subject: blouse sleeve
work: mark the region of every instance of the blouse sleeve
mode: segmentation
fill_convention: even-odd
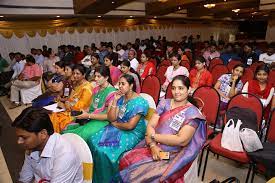
[[[166,99],[162,99],[159,103],[157,107],[156,112],[157,112],[159,116],[165,111]]]
[[[88,108],[90,105],[92,97],[92,91],[86,88],[84,89],[83,90],[83,91],[80,97],[79,98],[78,102],[72,107],[75,110],[80,110]]]

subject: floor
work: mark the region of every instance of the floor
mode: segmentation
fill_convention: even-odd
[[[234,176],[240,179],[241,182],[245,182],[246,175],[248,170],[248,168],[240,165],[230,160],[220,157],[219,156],[219,160],[210,153],[204,182],[207,183],[211,182],[211,180],[215,179],[219,180],[223,180],[229,177]],[[19,158],[9,159],[10,153],[6,153],[2,151],[0,147],[0,183],[12,183],[12,180],[16,180],[16,176],[18,176],[18,172],[14,173],[14,170],[8,170],[8,167],[14,167],[16,164],[16,169],[18,168],[18,164],[22,164],[21,160],[24,153],[22,150],[18,149],[17,145],[13,145],[16,151],[11,154],[18,153],[13,156]],[[7,97],[0,97],[0,101],[4,107],[0,109],[4,110],[5,109],[11,120],[8,121],[13,121],[21,112],[21,111],[28,106],[21,106],[17,108],[10,110],[9,107],[9,102]],[[254,183],[265,183],[266,181],[263,176],[259,175],[255,175]],[[15,140],[15,134],[10,134]],[[12,160],[7,162],[6,163],[7,159]],[[1,115],[0,118],[1,120]]]

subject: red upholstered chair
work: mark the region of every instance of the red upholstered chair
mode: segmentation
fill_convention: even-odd
[[[163,60],[159,65],[159,67],[164,66],[171,66],[171,63],[169,59],[165,60]]]
[[[206,118],[207,128],[207,134],[208,138],[211,138],[212,134],[214,134],[216,128],[216,124],[218,117],[219,108],[220,102],[220,96],[218,92],[213,87],[205,86],[201,86],[194,91],[193,96],[194,100],[196,98],[201,100],[203,102],[203,106],[201,110],[203,114]],[[204,153],[204,147],[201,154],[201,155],[199,159],[199,163],[198,174],[200,174],[200,170],[203,157]],[[215,128],[210,128],[210,126],[212,126]],[[208,141],[206,144],[207,145]]]
[[[208,130],[208,135],[210,135],[210,131],[211,132],[215,131],[216,123],[218,116],[219,107],[220,101],[220,96],[218,92],[217,92],[215,88],[208,86],[201,86],[194,91],[193,96],[195,98],[199,98],[203,101],[204,105],[202,109],[202,112],[204,116],[205,114],[207,124],[210,126],[210,125],[214,126],[214,130]]]
[[[270,71],[268,81],[270,83],[274,86],[272,87],[275,87],[275,70],[271,70],[273,71]]]
[[[190,51],[185,51],[185,53],[188,58],[190,63],[193,63],[193,59],[192,52]],[[189,69],[188,68],[188,70],[189,70]]]
[[[221,144],[222,133],[220,133],[211,140],[207,149],[207,152],[205,160],[202,178],[202,180],[204,179],[205,171],[207,166],[208,156],[210,151],[214,153],[222,156],[229,159],[233,160],[242,164],[249,164],[250,160],[246,152],[237,152],[231,151],[222,147]],[[250,109],[256,113],[257,115],[258,128],[260,131],[261,127],[261,122],[263,115],[263,106],[259,98],[254,95],[246,93],[241,93],[231,98],[231,99],[228,104],[228,108],[227,109],[234,107],[246,108]],[[249,168],[246,179],[247,183],[249,178],[250,172],[252,167],[250,165]],[[225,122],[227,121],[225,115]]]
[[[252,70],[249,68],[245,68],[245,70],[243,76],[242,75],[241,80],[244,84],[248,81],[253,79],[254,78],[254,74]]]
[[[181,66],[186,67],[188,71],[190,71],[191,67],[188,61],[184,60],[182,60],[180,64]]]
[[[157,106],[159,99],[160,92],[161,88],[161,85],[159,80],[158,77],[157,77],[153,75],[148,75],[144,80],[142,85],[141,90],[142,93],[146,93],[152,96]]]
[[[212,74],[213,81],[213,85],[215,85],[215,84],[220,77],[221,76],[224,74],[229,73],[229,71],[227,67],[225,65],[219,64],[220,65],[216,65],[215,68],[214,66],[211,72]]]
[[[214,58],[210,61],[209,68],[210,73],[211,72],[213,68],[217,65],[223,65],[223,60],[217,57],[218,58]]]
[[[227,65],[228,70],[231,71],[236,65],[241,64],[243,63],[239,60],[231,60]]]
[[[167,87],[165,97],[165,99],[172,99],[173,98],[172,93],[172,83],[171,81]]]
[[[156,76],[159,78],[161,86],[164,82],[165,82],[166,78],[164,75],[168,67],[169,66],[160,66],[157,70]]]
[[[253,71],[254,74],[255,72],[257,67],[265,64],[265,63],[261,61],[256,61],[258,62],[254,62],[249,68]]]

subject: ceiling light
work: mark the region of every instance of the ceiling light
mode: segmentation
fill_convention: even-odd
[[[99,15],[100,16],[96,16],[99,18],[103,17]]]
[[[259,12],[253,12],[252,14],[254,15],[258,13]]]
[[[205,4],[204,7],[209,9],[212,8],[213,8],[217,5],[215,4]]]
[[[265,16],[270,16],[268,14],[264,14],[266,15],[262,15]]]
[[[113,1],[110,3],[114,4],[116,2]]]
[[[157,0],[162,3],[169,1],[167,0]]]
[[[133,16],[130,16],[130,18],[133,18]]]
[[[233,12],[238,13],[240,10],[241,9],[232,9]]]
[[[0,14],[0,18],[3,18],[5,16],[1,15]]]
[[[155,20],[157,17],[158,16],[154,16]]]
[[[180,10],[181,8],[179,5],[178,9]]]
[[[56,18],[59,18],[61,16],[56,16]]]

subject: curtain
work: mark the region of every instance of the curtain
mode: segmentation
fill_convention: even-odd
[[[30,48],[42,48],[42,45],[46,45],[50,48],[57,51],[57,47],[63,44],[67,45],[69,44],[82,47],[85,45],[91,45],[91,43],[95,43],[98,46],[101,41],[106,42],[111,42],[115,45],[119,43],[125,44],[128,42],[134,42],[136,38],[145,39],[151,36],[155,38],[160,35],[161,36],[166,36],[167,40],[172,41],[179,41],[181,37],[187,35],[187,36],[191,35],[195,36],[200,33],[202,40],[209,40],[209,38],[212,34],[216,40],[222,39],[224,40],[228,40],[230,34],[236,34],[237,30],[238,30],[237,26],[227,26],[199,25],[173,25],[168,27],[162,26],[142,26],[140,25],[135,27],[125,27],[107,28],[103,27],[93,28],[92,30],[87,28],[79,30],[77,29],[71,28],[52,30],[47,32],[42,30],[39,32],[27,32],[13,33],[10,38],[6,38],[0,34],[0,52],[4,58],[8,58],[9,52],[20,52],[24,54],[30,53]]]
[[[271,19],[268,23],[266,34],[266,39],[264,39],[268,42],[275,42],[275,20],[271,21]]]

